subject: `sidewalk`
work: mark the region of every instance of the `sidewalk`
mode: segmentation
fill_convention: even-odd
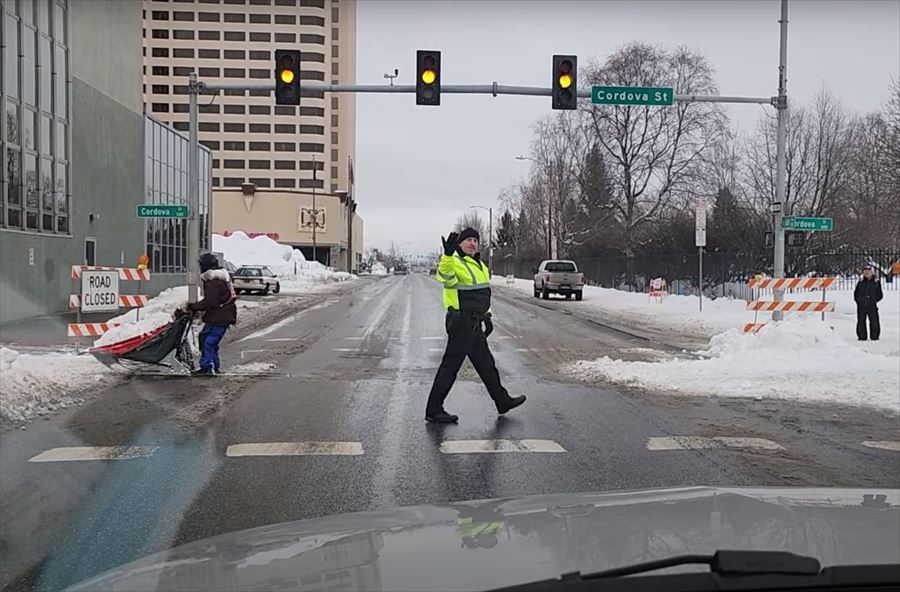
[[[75,346],[76,338],[67,338],[67,324],[76,322],[76,315],[72,313],[59,313],[61,314],[27,318],[0,324],[0,345],[15,348],[34,348],[63,349]],[[106,322],[117,313],[95,313],[93,314],[83,314],[81,322],[86,323]],[[81,345],[88,346],[92,340],[81,338]]]

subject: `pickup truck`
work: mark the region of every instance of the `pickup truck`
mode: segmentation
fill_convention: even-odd
[[[541,263],[539,268],[534,270],[534,297],[541,297],[547,301],[552,293],[563,295],[569,300],[574,294],[576,300],[581,301],[583,297],[584,275],[578,271],[576,264],[572,261],[564,260],[546,260]]]

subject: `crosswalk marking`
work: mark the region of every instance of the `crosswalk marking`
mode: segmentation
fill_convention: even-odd
[[[711,449],[734,449],[749,448],[769,450],[784,450],[782,446],[768,439],[751,437],[710,437],[688,436],[676,436],[672,437],[652,437],[647,440],[646,449],[653,451],[684,450]]]
[[[896,451],[900,452],[900,441],[865,441],[861,443],[867,447],[887,450]]]
[[[64,447],[49,449],[31,458],[28,462],[53,462],[76,461],[105,460],[125,460],[141,458],[152,456],[159,447],[153,446],[90,446],[88,447]]]
[[[536,439],[509,440],[503,439],[493,440],[458,440],[442,442],[440,448],[441,453],[448,454],[499,453],[508,452],[561,453],[567,452],[564,448],[553,440]]]
[[[226,448],[226,457],[267,456],[317,456],[322,455],[355,456],[365,454],[361,442],[269,442],[267,443],[244,443],[231,445]]]
[[[289,338],[273,338],[267,339],[264,341],[271,342],[290,342],[295,341],[299,338],[291,337],[287,337]]]

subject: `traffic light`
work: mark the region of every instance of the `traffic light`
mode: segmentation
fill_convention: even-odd
[[[300,62],[301,52],[297,50],[275,50],[275,74],[276,78],[275,91],[276,105],[300,105]]]
[[[416,83],[416,105],[440,105],[440,94],[441,90],[440,73],[440,66],[441,56],[440,51],[424,50],[417,50]]]
[[[577,57],[573,55],[553,55],[552,105],[552,109],[557,109],[572,110],[577,108]]]

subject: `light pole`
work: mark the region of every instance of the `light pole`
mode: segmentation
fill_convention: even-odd
[[[489,274],[493,276],[492,260],[493,244],[492,221],[492,207],[487,207],[478,205],[474,205],[469,207],[472,209],[483,209],[488,211],[489,217],[489,224],[488,247],[488,260]]]
[[[552,197],[550,196],[548,190],[548,219],[547,242],[547,255],[548,259],[553,259],[552,238]],[[536,164],[540,164],[536,159],[522,155],[518,155],[514,159],[523,161],[528,160]],[[552,161],[550,164],[550,175],[552,178]]]
[[[312,237],[313,247],[313,261],[317,263],[317,237],[318,215],[316,200],[317,167],[316,157],[314,153],[312,158],[313,172],[312,201],[313,227]]]

